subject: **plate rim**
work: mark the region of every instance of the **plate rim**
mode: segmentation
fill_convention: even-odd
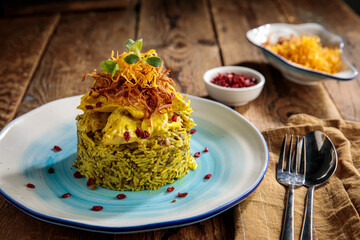
[[[108,233],[130,233],[150,231],[184,226],[197,223],[206,220],[219,214],[233,207],[243,201],[255,191],[262,181],[267,171],[269,164],[269,152],[267,144],[264,137],[258,129],[252,123],[239,113],[228,106],[212,100],[187,94],[187,100],[191,101],[194,99],[198,101],[202,101],[217,105],[222,108],[226,109],[239,117],[244,121],[251,126],[261,140],[265,151],[265,163],[259,177],[246,192],[245,191],[240,195],[224,203],[219,206],[196,216],[187,217],[179,219],[154,223],[121,227],[111,227],[88,224],[52,216],[38,212],[18,202],[0,188],[0,194],[10,203],[23,212],[39,220],[63,226],[85,230]],[[48,102],[20,116],[9,122],[0,132],[0,140],[5,136],[8,131],[29,114],[35,114],[47,105],[55,103],[55,102],[69,100],[81,97],[83,95],[78,95],[58,99]]]

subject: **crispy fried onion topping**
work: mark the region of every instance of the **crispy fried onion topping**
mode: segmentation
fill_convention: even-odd
[[[152,81],[150,82],[141,81],[139,77],[136,79],[131,79],[122,73],[126,71],[131,72],[132,69],[128,68],[112,77],[112,75],[102,71],[98,73],[95,70],[94,72],[83,76],[82,81],[85,81],[88,77],[92,77],[94,79],[94,83],[92,87],[90,87],[90,96],[97,97],[101,95],[105,96],[108,100],[124,106],[130,105],[137,109],[141,110],[145,112],[145,117],[152,119],[153,115],[157,113],[165,113],[172,107],[175,94],[175,84],[172,79],[167,76],[170,70],[163,71],[161,67],[156,69],[154,67],[152,70],[157,77],[154,77]],[[139,73],[133,74],[134,76]],[[142,79],[146,80],[148,79],[144,78]]]

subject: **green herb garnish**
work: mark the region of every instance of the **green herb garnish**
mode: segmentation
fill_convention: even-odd
[[[106,60],[101,63],[101,68],[106,72],[112,74],[112,76],[113,78],[115,74],[120,71],[120,67],[118,63],[114,61],[110,60]]]
[[[150,57],[146,59],[146,62],[150,65],[154,67],[160,67],[162,62],[162,60],[158,57]]]
[[[131,39],[128,39],[125,45],[125,46],[128,50],[132,52],[136,52],[139,56],[142,48],[143,42],[142,38],[135,41]]]
[[[140,54],[143,43],[143,39],[139,39],[135,41],[131,39],[128,39],[125,45],[125,46],[129,51],[137,53],[137,55],[135,54],[131,54],[126,57],[125,57],[124,61],[129,64],[134,64],[138,62],[140,59],[143,63],[144,65],[145,61],[150,65],[154,67],[160,67],[162,62],[162,60],[158,57],[150,56],[142,57],[141,59],[141,54]]]
[[[134,54],[129,54],[131,55],[126,56],[124,59],[125,62],[129,64],[134,64],[140,60],[140,57],[138,55]]]

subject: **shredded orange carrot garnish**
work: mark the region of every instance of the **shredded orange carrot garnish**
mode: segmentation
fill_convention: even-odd
[[[267,42],[263,43],[267,48],[271,50],[292,62],[296,63],[315,70],[326,72],[332,74],[341,71],[342,67],[341,50],[338,48],[330,48],[322,46],[319,36],[309,35],[302,35],[297,37],[291,36],[290,39],[280,38],[277,44],[270,44],[269,38]]]

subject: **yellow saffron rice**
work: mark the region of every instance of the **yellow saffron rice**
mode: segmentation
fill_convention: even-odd
[[[120,65],[120,70],[113,76],[103,71],[86,75],[94,78],[94,84],[90,91],[81,98],[81,104],[77,107],[84,112],[77,117],[77,158],[74,165],[80,173],[88,178],[94,178],[97,185],[114,190],[134,190],[157,189],[164,185],[181,178],[191,169],[195,169],[197,164],[194,158],[190,153],[190,129],[196,125],[191,118],[192,109],[189,101],[176,92],[172,81],[167,75],[169,71],[165,71],[161,67],[153,67],[141,61],[135,64],[127,64],[122,60],[130,53],[124,53],[111,58]],[[140,56],[156,56],[156,52],[152,50]]]
[[[278,43],[270,45],[267,41],[264,45],[269,49],[280,55],[290,61],[299,64],[308,68],[332,74],[341,71],[342,65],[341,52],[339,48],[330,48],[322,46],[319,36],[309,35],[302,35],[297,37],[291,36],[290,39],[281,39]]]

